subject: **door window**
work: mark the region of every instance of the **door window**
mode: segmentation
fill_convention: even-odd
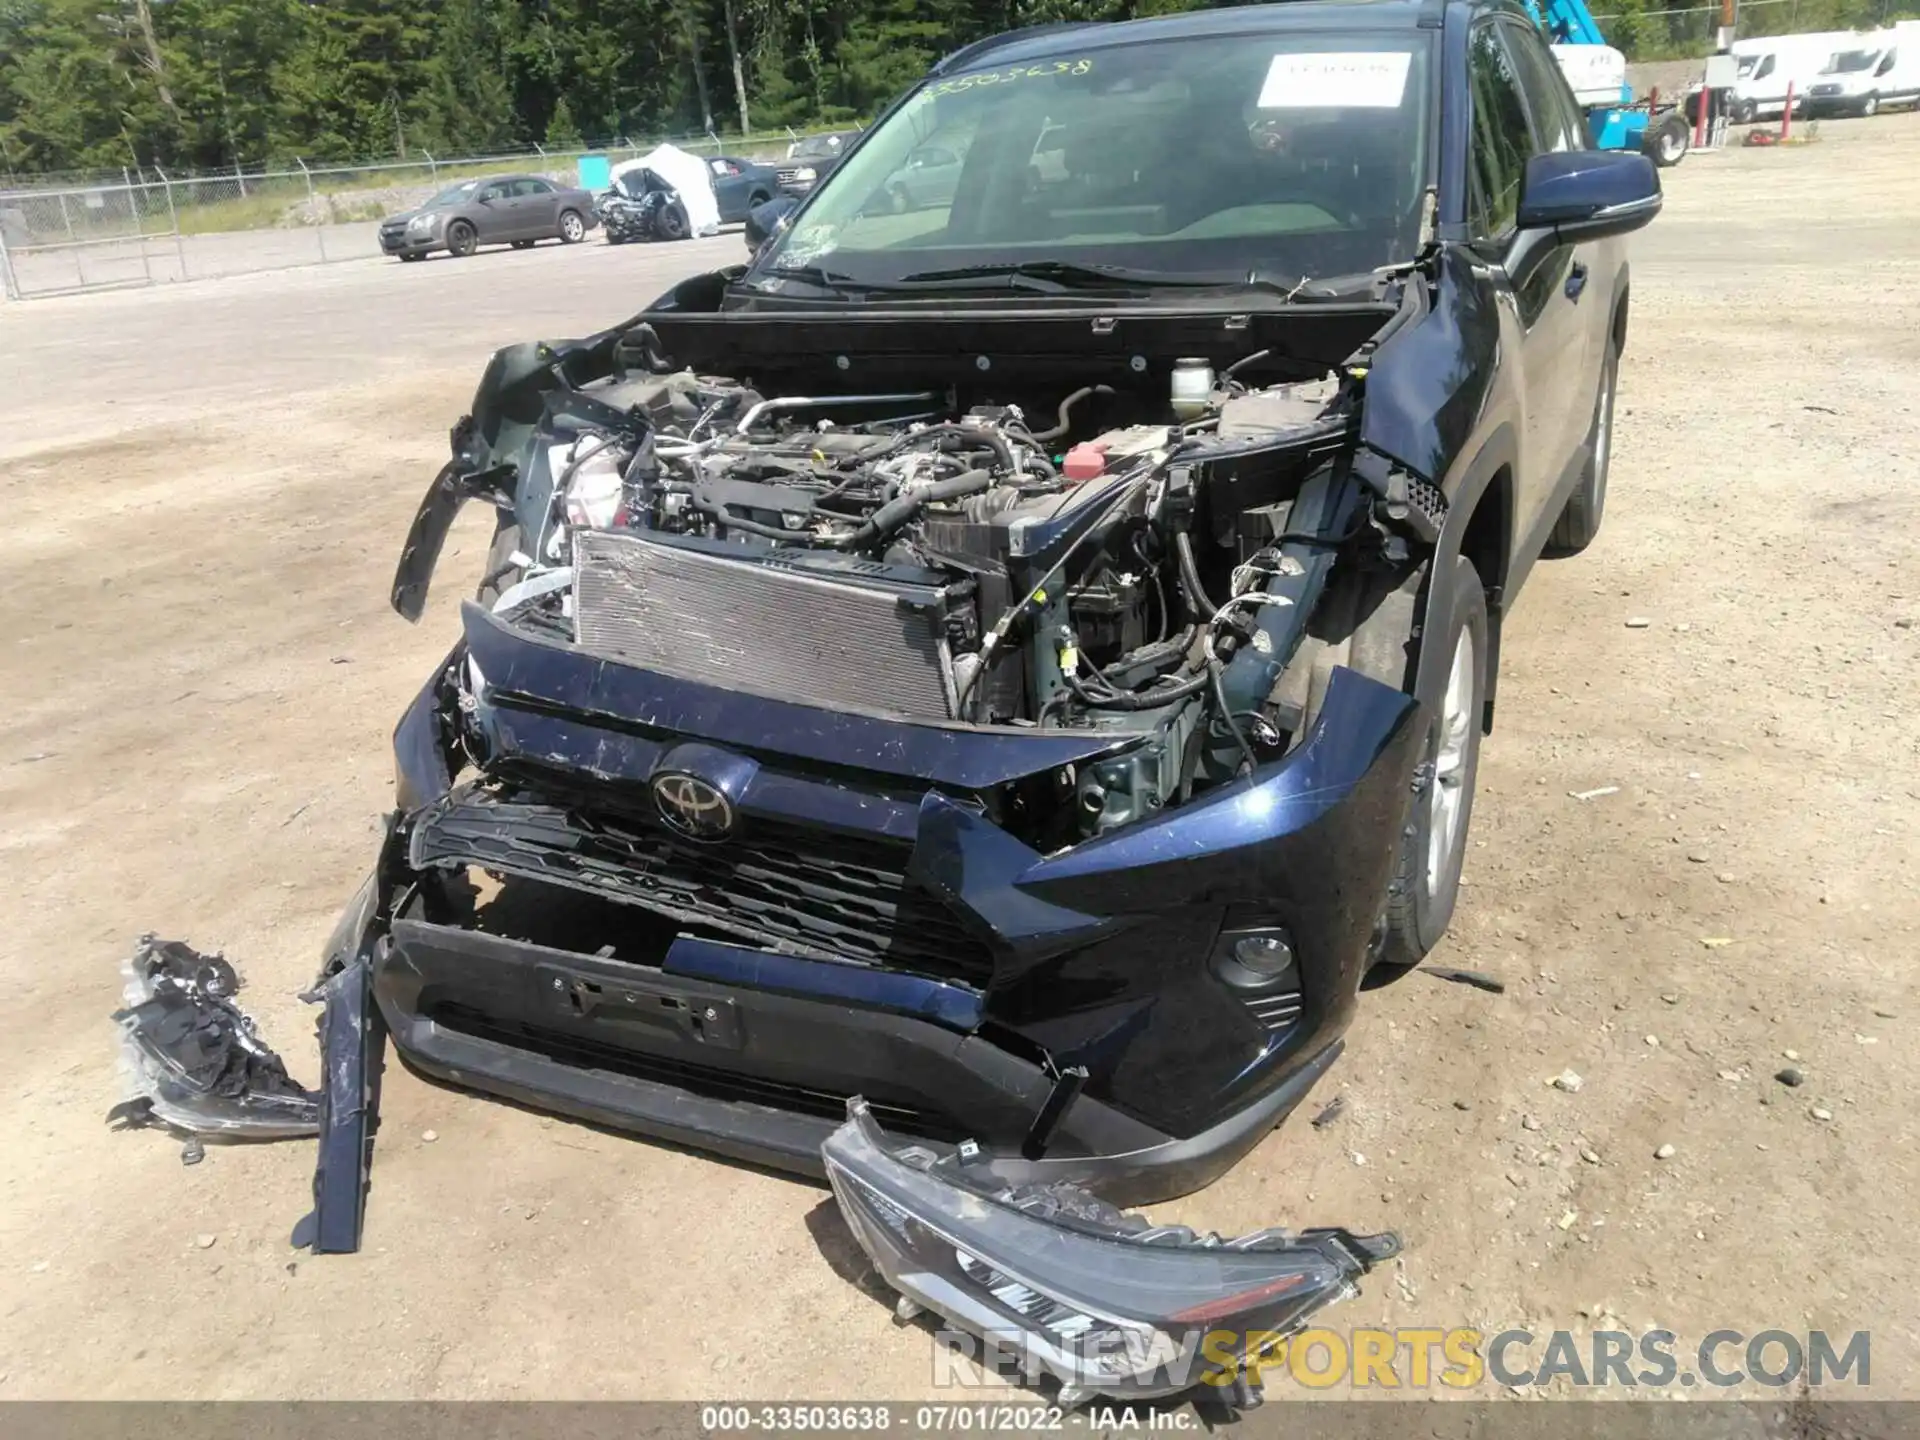
[[[1896,61],[1896,51],[1889,49],[1875,71],[1875,77],[1884,76],[1891,71]]]
[[[494,183],[484,187],[476,198],[479,202],[498,201],[505,197],[507,189],[504,183]]]
[[[1524,101],[1512,61],[1494,23],[1476,25],[1469,42],[1468,75],[1472,119],[1470,149],[1470,227],[1475,239],[1499,239],[1515,228],[1524,169],[1535,146]]]
[[[1504,26],[1505,38],[1534,123],[1539,153],[1551,153],[1588,148],[1588,134],[1584,117],[1561,70],[1533,27],[1509,22]]]
[[[552,193],[552,187],[545,181],[535,178],[525,178],[512,182],[512,193],[517,196],[542,196]]]
[[[1753,76],[1755,80],[1765,79],[1772,75],[1776,67],[1776,57],[1772,54],[1768,54],[1761,61]]]

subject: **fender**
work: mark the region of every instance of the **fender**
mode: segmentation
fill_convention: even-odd
[[[1447,517],[1436,545],[1420,613],[1420,636],[1443,632],[1451,625],[1450,589],[1432,584],[1432,576],[1448,573],[1462,552],[1466,532],[1495,475],[1504,467],[1510,472],[1517,463],[1517,439],[1512,422],[1503,420],[1489,432],[1469,458],[1459,462],[1443,487],[1450,499]],[[1501,574],[1482,577],[1487,590],[1489,654],[1483,731],[1491,731],[1499,668],[1500,635],[1506,588],[1506,560],[1512,554],[1511,511],[1503,518],[1497,552],[1503,561]],[[1415,666],[1414,696],[1429,702],[1445,687],[1450,656],[1441,648],[1429,648],[1422,643]]]

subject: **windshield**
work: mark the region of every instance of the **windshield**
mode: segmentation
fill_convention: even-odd
[[[1828,73],[1842,74],[1863,72],[1872,68],[1878,57],[1880,52],[1876,50],[1852,50],[1835,54],[1828,68]]]
[[[470,200],[481,182],[475,180],[451,186],[432,197],[422,208],[434,208],[456,206]]]
[[[1417,249],[1426,171],[1428,42],[1415,33],[1289,32],[1110,45],[1039,62],[945,75],[923,85],[836,168],[750,275],[749,284],[777,283],[779,271],[809,269],[875,286],[934,271],[1037,264],[1165,275],[1171,279],[1323,278],[1409,260]]]
[[[820,158],[838,154],[844,147],[844,140],[838,135],[816,135],[802,138],[790,147],[789,158]]]

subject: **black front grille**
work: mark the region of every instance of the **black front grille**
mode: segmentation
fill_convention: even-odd
[[[737,837],[710,846],[689,843],[640,821],[467,788],[453,793],[417,821],[410,849],[414,867],[474,865],[486,870],[537,879],[632,904],[789,952],[984,984],[994,969],[990,950],[962,928],[950,910],[906,879],[904,846],[748,820]]]

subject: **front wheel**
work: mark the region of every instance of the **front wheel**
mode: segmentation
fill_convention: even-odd
[[[1380,948],[1375,963],[1391,973],[1415,967],[1443,938],[1457,902],[1475,786],[1490,655],[1485,591],[1479,574],[1465,557],[1456,557],[1450,572],[1434,574],[1431,585],[1448,587],[1445,630],[1420,642],[1440,644],[1448,658],[1445,685],[1434,706],[1409,812],[1399,840],[1399,859],[1387,898]]]
[[[1871,117],[1877,114],[1880,104],[1878,95],[1868,95],[1861,104],[1860,113],[1863,117]]]
[[[562,212],[559,218],[559,234],[562,241],[567,244],[576,244],[585,237],[586,229],[582,216],[576,211],[570,209]]]
[[[472,225],[464,220],[453,222],[447,233],[447,249],[452,256],[464,258],[473,254],[477,244],[477,235]]]
[[[686,238],[690,232],[690,220],[683,206],[677,200],[663,207],[655,217],[654,232],[657,239],[664,241],[678,241]]]
[[[1735,124],[1751,124],[1756,117],[1757,111],[1756,103],[1749,99],[1736,100],[1731,109],[1731,117]]]

